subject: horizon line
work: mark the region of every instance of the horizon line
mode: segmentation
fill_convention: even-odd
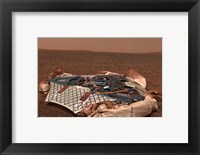
[[[62,52],[67,51],[65,52],[72,51],[77,51],[88,52],[92,52],[96,53],[94,52],[99,53],[97,52],[102,53],[126,53],[135,54],[133,53],[138,54],[153,53],[162,53],[162,51],[158,51],[152,52],[153,51],[149,52],[121,52],[107,51],[98,51],[84,50],[78,50],[80,49],[74,50],[60,49],[48,49],[38,48],[38,50],[42,50],[57,51],[64,51]]]

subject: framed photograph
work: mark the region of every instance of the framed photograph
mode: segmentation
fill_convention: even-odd
[[[0,49],[1,66],[0,91],[1,95],[0,106],[1,111],[0,148],[1,154],[178,154],[199,154],[200,129],[199,116],[200,108],[198,104],[199,98],[199,42],[200,4],[198,0],[193,1],[187,0],[165,1],[143,0],[139,1],[133,0],[124,1],[120,0],[96,0],[92,1],[82,0],[73,1],[67,0],[1,0],[0,5],[1,34]]]

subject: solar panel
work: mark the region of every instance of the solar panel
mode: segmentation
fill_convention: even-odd
[[[101,102],[106,101],[115,101],[115,99],[111,97],[104,95],[100,95],[93,93],[91,93],[89,88],[80,86],[69,86],[67,87],[57,83],[51,82],[51,87],[46,99],[46,102],[53,102],[63,106],[69,109],[75,113],[77,113],[87,106],[87,105]],[[65,91],[60,91],[63,90]]]

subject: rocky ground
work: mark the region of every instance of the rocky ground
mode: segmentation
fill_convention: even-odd
[[[107,70],[124,74],[128,72],[130,69],[134,69],[145,77],[147,81],[147,85],[146,90],[155,90],[162,94],[162,53],[142,53],[138,54],[126,53],[115,53],[101,52],[79,51],[59,51],[39,50],[38,55],[38,82],[44,80],[48,80],[49,73],[53,70],[58,67],[64,72],[72,73],[76,75],[91,74],[95,74],[101,70]],[[74,115],[72,112],[65,108],[58,105],[52,103],[48,104],[44,103],[46,95],[42,94],[38,92],[38,117],[73,117]],[[159,107],[158,111],[151,114],[150,116],[154,117],[158,117],[162,116],[162,102],[159,102]]]

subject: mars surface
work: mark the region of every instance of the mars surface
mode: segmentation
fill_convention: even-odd
[[[146,53],[113,53],[108,51],[104,52],[86,51],[71,50],[73,51],[67,50],[60,50],[38,49],[38,82],[44,80],[48,80],[49,73],[56,68],[60,68],[63,72],[70,73],[77,75],[84,75],[95,74],[99,71],[103,70],[107,70],[118,73],[122,74],[126,74],[129,70],[134,69],[145,77],[147,82],[146,90],[154,90],[162,94],[162,52]],[[63,107],[56,104],[50,103],[48,104],[44,102],[47,95],[38,92],[38,117],[73,117],[76,115],[66,108]],[[149,116],[153,117],[162,117],[162,102],[158,102],[159,109],[155,112],[154,112]]]

